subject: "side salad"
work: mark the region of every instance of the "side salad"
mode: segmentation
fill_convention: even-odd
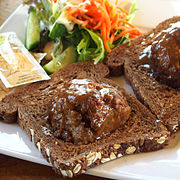
[[[91,59],[96,65],[99,61],[103,61],[106,54],[111,52],[112,48],[127,41],[129,39],[141,35],[140,31],[133,25],[131,23],[135,15],[136,9],[136,1],[132,2],[129,12],[122,8],[122,4],[127,2],[127,0],[120,2],[117,0],[113,3],[109,0],[24,0],[24,4],[30,5],[29,11],[29,15],[26,30],[26,41],[25,45],[28,50],[32,50],[36,49],[43,44],[44,51],[48,53],[47,58],[50,61],[42,67],[50,74],[71,63],[78,61],[83,61]]]

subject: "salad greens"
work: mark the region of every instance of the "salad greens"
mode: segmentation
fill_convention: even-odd
[[[76,24],[67,18],[66,17],[66,12],[64,7],[68,5],[72,5],[72,1],[64,0],[59,0],[55,3],[54,1],[50,0],[24,0],[24,4],[30,5],[30,9],[34,9],[38,18],[39,18],[41,25],[41,32],[46,27],[49,31],[49,38],[55,42],[54,50],[52,53],[52,59],[56,59],[64,50],[70,46],[74,46],[76,51],[77,55],[76,61],[83,61],[91,59],[96,65],[99,61],[103,61],[106,54],[108,53],[104,45],[101,34],[97,31],[94,31]],[[135,15],[137,5],[136,1],[133,2],[126,20],[131,23]],[[124,36],[120,38],[113,43],[107,42],[110,48],[111,49],[119,43],[123,43],[129,38],[128,35],[124,35]],[[121,30],[116,30],[116,35],[121,33]],[[57,51],[60,44],[61,44],[62,49]]]
[[[89,59],[93,59],[95,64],[96,64],[100,61],[103,61],[105,54],[105,49],[103,43],[103,42],[99,35],[92,31],[86,28],[82,28],[86,31],[82,31],[82,39],[79,44],[78,43],[77,49],[79,56],[78,60],[80,61],[84,61]]]

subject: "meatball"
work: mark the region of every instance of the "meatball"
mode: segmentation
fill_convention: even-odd
[[[56,97],[53,98],[49,105],[49,114],[48,118],[51,125],[53,129],[55,137],[63,140],[67,142],[71,142],[78,145],[83,144],[87,144],[93,142],[98,139],[102,138],[107,135],[111,132],[118,128],[126,122],[130,115],[131,109],[128,104],[125,98],[120,91],[113,87],[105,84],[100,84],[88,79],[75,79],[71,81],[64,83],[62,88],[59,91]]]
[[[152,53],[151,57],[150,66],[154,75],[155,78],[161,82],[173,87],[174,88],[180,88],[180,39],[179,41],[180,33],[180,28],[177,28],[170,32],[162,33],[160,37],[159,36],[157,41],[156,38],[153,44],[152,42],[152,47],[151,49]]]
[[[174,88],[180,88],[180,22],[175,22],[177,23],[172,23],[169,28],[163,30],[154,36],[151,41],[152,41],[151,44],[146,47],[140,54],[138,64],[139,62],[139,68],[146,71],[148,75],[152,76],[158,81],[161,83],[165,84]]]

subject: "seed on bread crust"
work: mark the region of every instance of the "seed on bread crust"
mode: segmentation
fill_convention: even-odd
[[[68,177],[71,178],[73,177],[73,174],[71,170],[67,170],[66,172]]]
[[[117,156],[119,158],[123,156],[120,152]]]
[[[98,158],[98,153],[96,151],[95,154],[94,158],[92,162],[94,163]]]
[[[48,158],[49,163],[52,164],[51,161],[50,154],[50,150],[47,148],[45,148],[45,151]]]
[[[56,140],[55,144],[58,145],[58,142]]]
[[[111,151],[110,156],[111,161],[112,160],[116,159],[116,156],[113,151],[112,153]]]
[[[73,170],[73,173],[76,174],[81,170],[81,164],[77,164]]]
[[[82,169],[81,174],[83,174],[87,171],[83,170]]]
[[[70,163],[68,162],[63,163],[67,166],[70,166]],[[72,162],[71,166],[75,165],[73,164]]]
[[[30,131],[33,144],[34,144],[34,130],[33,129],[29,129]]]
[[[96,152],[90,152],[86,157],[87,160],[93,160]]]
[[[41,152],[41,146],[40,142],[37,142],[37,146],[39,151]]]
[[[101,152],[91,152],[86,156],[87,162],[88,160],[87,166],[89,166],[93,163],[98,159],[101,159]]]
[[[175,132],[179,129],[179,125],[177,124],[173,126],[173,131]]]
[[[63,176],[67,176],[67,174],[65,170],[60,169],[60,171]]]
[[[135,146],[131,146],[126,149],[126,154],[132,154],[136,151],[136,147]]]
[[[88,160],[87,162],[87,166],[91,166],[92,162],[93,164],[92,160]]]
[[[46,148],[46,153],[49,158],[50,154],[50,153],[48,148]]]
[[[120,148],[122,146],[119,144],[114,144],[113,148],[114,146],[114,150],[115,148],[116,150]]]
[[[93,164],[97,159],[101,159],[101,152],[97,152],[95,157],[93,161]]]
[[[104,163],[110,161],[110,158],[102,158],[101,161],[101,163]]]
[[[162,144],[166,141],[166,139],[163,135],[163,137],[160,137],[158,140],[157,138],[157,143]]]

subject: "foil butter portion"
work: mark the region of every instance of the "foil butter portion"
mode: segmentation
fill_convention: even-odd
[[[10,88],[34,82],[51,79],[50,78],[46,73],[39,63],[34,57],[24,46],[18,38],[16,34],[13,32],[7,32],[9,33],[4,33],[0,34],[0,78],[5,86],[6,88]]]

